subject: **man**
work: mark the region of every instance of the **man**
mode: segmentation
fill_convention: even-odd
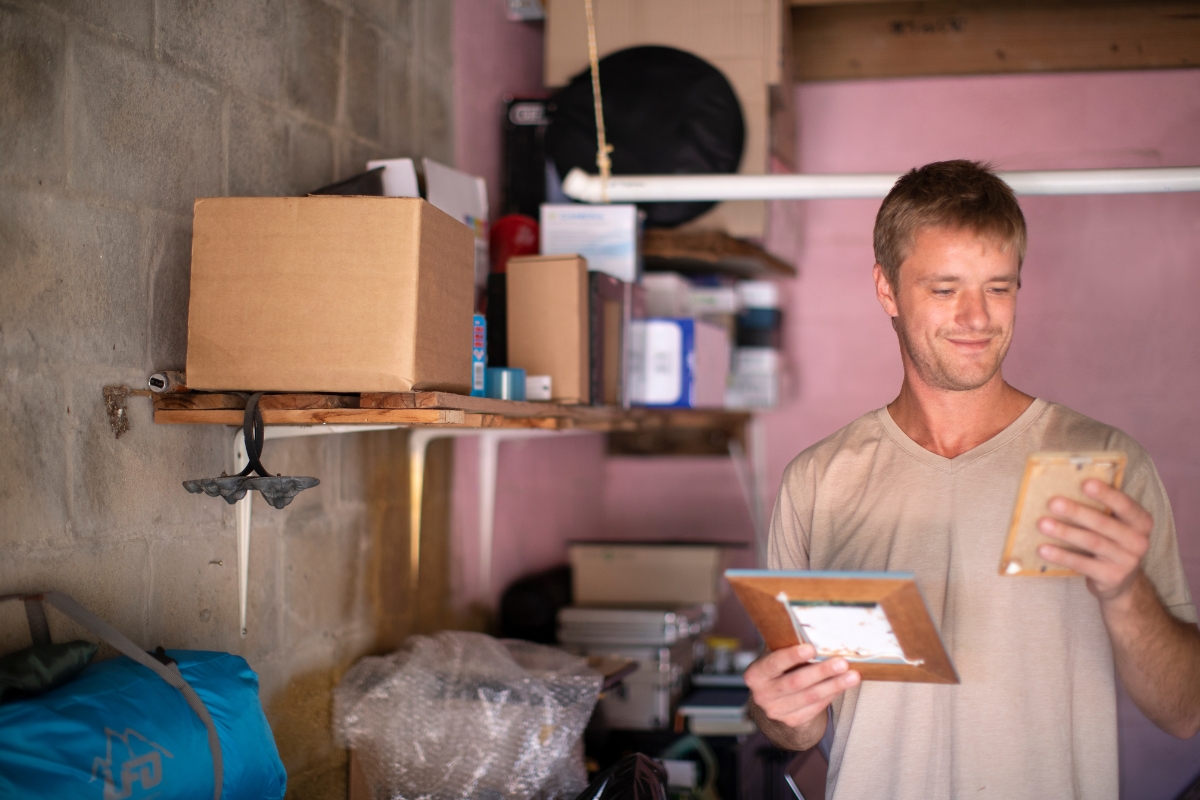
[[[767,654],[746,671],[754,716],[765,733],[784,749],[809,749],[823,737],[832,705],[833,736],[828,783],[831,798],[1117,798],[1119,784],[1114,671],[1137,706],[1162,729],[1183,738],[1200,731],[1200,633],[1178,554],[1169,502],[1149,456],[1131,437],[1059,405],[1028,396],[1004,382],[1000,367],[1013,337],[1017,292],[1026,243],[1025,221],[1010,188],[980,163],[951,160],[928,165],[902,176],[884,201],[876,219],[874,280],[878,298],[898,335],[905,377],[898,398],[801,453],[786,469],[770,532],[769,562],[772,569],[913,571],[962,682],[958,685],[861,681],[844,658],[811,663],[812,647],[798,646]],[[1059,497],[1039,529],[1089,555],[1043,545],[1042,558],[1078,571],[1084,578],[1008,577],[997,570],[1027,456],[1033,452],[1123,450],[1129,458],[1122,492],[1090,480],[1083,491],[1113,511],[1112,517]]]

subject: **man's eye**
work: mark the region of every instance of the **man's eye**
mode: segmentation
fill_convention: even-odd
[[[953,289],[934,289],[932,293],[938,296],[947,297],[953,294]]]
[[[994,294],[1005,295],[1009,294],[1011,291],[1011,287],[1005,286],[998,286],[996,287],[991,287],[989,291]]]

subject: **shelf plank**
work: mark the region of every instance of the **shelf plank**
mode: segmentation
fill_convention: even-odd
[[[266,394],[259,400],[265,424],[276,425],[363,424],[557,430],[578,430],[637,435],[616,451],[635,453],[678,451],[696,453],[722,450],[730,438],[740,438],[750,413],[717,409],[652,409],[510,401],[437,392],[387,393],[365,393],[360,395],[308,394]],[[153,397],[156,424],[214,424],[239,426],[243,421],[246,394],[194,392]]]
[[[362,424],[432,425],[467,426],[466,415],[461,410],[445,409],[359,409],[355,408],[315,409],[271,409],[263,408],[262,412],[264,424],[275,425]],[[217,424],[238,426],[243,423],[244,409],[196,409],[186,410],[156,409],[154,415],[155,424]]]
[[[403,393],[362,393],[359,404],[361,408],[398,408],[455,409],[483,414],[497,414],[510,417],[554,417],[569,416],[572,410],[581,406],[567,406],[545,402],[512,401],[432,391]]]
[[[892,78],[937,75],[988,74],[1196,67],[1200,62],[1200,17],[1195,0],[1083,0],[1072,2],[933,0],[929,2],[811,3],[793,1],[791,15],[794,80],[803,81]]]
[[[246,401],[245,394],[229,393],[190,392],[177,394],[162,394],[153,396],[155,410],[174,410],[236,409],[244,410]],[[359,407],[359,395],[303,393],[284,394],[264,394],[259,402],[260,409],[326,409]]]
[[[642,243],[643,255],[647,269],[731,274],[737,277],[794,277],[797,273],[795,267],[754,244],[717,231],[680,231],[661,229],[650,229],[645,232]]]

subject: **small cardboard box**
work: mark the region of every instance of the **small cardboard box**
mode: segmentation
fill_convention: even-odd
[[[333,392],[399,392],[433,389],[468,394],[471,380],[474,240],[473,231],[420,198],[323,197],[207,198],[195,201],[186,371],[189,386],[195,389]]]
[[[576,255],[556,256],[526,256],[510,258],[507,267],[507,334],[508,366],[525,370],[527,375],[550,375],[554,402],[577,404],[589,402],[589,280],[586,260]]]
[[[641,606],[660,605],[665,608],[718,602],[721,573],[721,547],[717,545],[689,544],[601,543],[569,543],[568,554],[572,570],[573,603],[582,606]]]

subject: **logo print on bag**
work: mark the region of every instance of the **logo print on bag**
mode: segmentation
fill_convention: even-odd
[[[169,751],[130,728],[125,729],[124,735],[105,727],[106,745],[106,754],[104,758],[96,757],[93,762],[92,781],[102,777],[104,782],[103,800],[125,800],[133,796],[135,783],[140,784],[142,792],[159,785],[163,777],[161,756],[174,757]],[[114,761],[120,758],[119,773],[114,774]],[[120,743],[114,749],[114,739]]]

